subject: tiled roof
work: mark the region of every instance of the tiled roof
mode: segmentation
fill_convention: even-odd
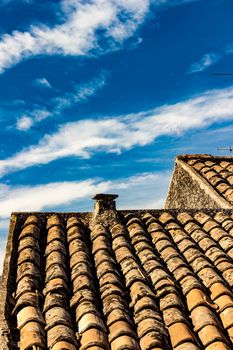
[[[78,213],[54,214],[47,213],[35,214],[13,214],[12,219],[3,279],[2,293],[5,318],[2,322],[3,327],[2,344],[8,339],[10,343],[6,349],[32,350],[36,349],[69,350],[101,350],[105,349],[120,350],[172,350],[228,350],[232,349],[233,337],[233,217],[231,211],[210,212],[206,211],[117,211],[112,207],[105,210],[100,203],[96,208],[94,215]]]
[[[213,187],[222,197],[230,203],[233,204],[233,157],[216,157],[208,155],[190,155],[187,157],[183,157],[182,160],[186,161],[189,166],[190,166],[209,183],[209,185]]]

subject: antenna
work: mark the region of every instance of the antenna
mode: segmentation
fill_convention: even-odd
[[[228,148],[217,148],[218,151],[225,150],[229,151],[231,153],[233,150],[233,148],[231,146]]]
[[[233,73],[213,73],[213,75],[218,76],[233,76]]]

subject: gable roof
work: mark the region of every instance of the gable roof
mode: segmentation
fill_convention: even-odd
[[[224,157],[201,154],[177,156],[175,164],[175,168],[168,195],[166,204],[166,208],[205,208],[233,208],[233,157]],[[181,194],[181,197],[177,194]]]
[[[7,349],[17,349],[17,341],[20,350],[33,349],[65,349],[69,350],[104,349],[136,349],[147,350],[156,349],[195,350],[199,349],[216,350],[231,349],[233,338],[233,322],[231,317],[233,310],[233,220],[232,211],[192,211],[166,210],[115,211],[113,198],[100,196],[97,201],[94,213],[16,213],[12,215],[7,252],[4,266],[0,325],[2,329],[1,343]]]

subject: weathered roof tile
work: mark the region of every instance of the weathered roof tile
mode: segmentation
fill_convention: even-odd
[[[233,340],[233,292],[233,220],[228,212],[184,211],[118,212],[104,225],[100,222],[87,220],[79,214],[44,214],[26,215],[19,221],[15,235],[15,264],[11,266],[14,276],[14,282],[10,288],[14,303],[9,305],[12,320],[17,321],[18,332],[16,337],[21,349],[27,350],[32,346],[38,346],[40,350],[48,348],[54,350],[63,348],[67,350],[107,349],[118,350],[122,349],[161,350],[195,350],[199,349],[216,350],[231,349]],[[218,174],[222,173],[221,166],[208,163],[204,165],[209,167]],[[201,166],[197,161],[195,167]]]

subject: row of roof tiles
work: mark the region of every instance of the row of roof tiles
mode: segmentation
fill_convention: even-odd
[[[233,202],[233,162],[219,159],[218,158],[208,159],[203,158],[199,158],[187,159],[187,163],[199,173],[202,177],[206,179],[211,186],[215,188],[215,190],[229,202],[232,204]]]
[[[91,229],[81,222],[78,215],[72,216],[65,220],[60,216],[56,215],[49,217],[45,227],[38,216],[29,216],[21,228],[18,239],[17,271],[12,314],[17,320],[18,337],[20,350],[26,350],[36,346],[40,349],[94,350],[105,349],[120,350],[124,349],[159,350],[165,349],[186,350],[226,350],[232,348],[233,336],[233,297],[232,293],[233,279],[233,218],[221,212],[211,216],[199,211],[193,216],[186,212],[173,216],[168,212],[164,212],[157,217],[148,213],[143,216],[134,214],[121,215],[111,227],[107,228],[100,224],[93,225]]]

